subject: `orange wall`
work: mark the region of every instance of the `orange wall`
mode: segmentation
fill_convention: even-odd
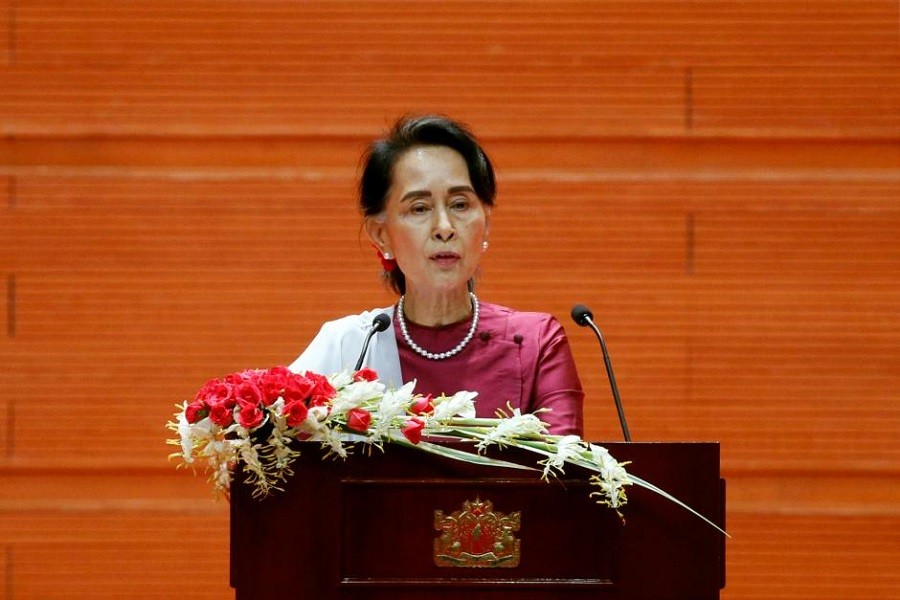
[[[164,424],[178,403],[212,375],[291,361],[324,319],[392,301],[376,280],[376,262],[361,234],[353,197],[357,162],[365,143],[404,111],[440,111],[464,119],[481,135],[498,168],[500,192],[479,292],[485,299],[566,317],[574,302],[591,304],[607,338],[635,440],[720,440],[729,493],[727,599],[897,598],[900,594],[900,400],[900,12],[896,0],[611,0],[600,2],[461,2],[0,0],[0,374],[0,598],[227,598],[228,507],[212,502],[206,483],[167,465]],[[614,441],[620,434],[594,339],[574,325],[567,327],[588,395],[588,437]]]

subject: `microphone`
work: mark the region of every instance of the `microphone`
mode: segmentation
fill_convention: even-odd
[[[595,333],[600,343],[607,373],[618,414],[619,419],[624,436],[626,442],[631,442],[631,438],[617,386],[611,363],[603,336],[600,330],[593,321],[593,315],[589,308],[581,304],[573,306],[571,311],[571,315],[574,321],[580,326],[589,326]]]
[[[354,371],[358,371],[361,367],[368,349],[368,347],[372,337],[377,333],[385,330],[389,327],[391,320],[387,314],[383,313],[379,313],[373,320],[369,331],[366,336],[362,349],[355,366]]]

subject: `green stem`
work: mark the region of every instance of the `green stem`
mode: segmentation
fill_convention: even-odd
[[[473,418],[469,419],[465,418],[452,418],[442,422],[449,427],[496,427],[502,421],[497,418]]]

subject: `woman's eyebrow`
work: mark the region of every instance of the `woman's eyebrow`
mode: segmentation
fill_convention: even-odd
[[[449,188],[448,192],[452,194],[464,192],[469,193],[475,194],[475,189],[468,185],[462,185],[460,186],[456,186]]]
[[[413,199],[424,197],[431,197],[432,195],[430,191],[426,190],[412,190],[403,195],[398,202],[404,202]]]
[[[403,195],[399,200],[399,202],[403,202],[414,199],[423,198],[432,198],[432,193],[428,190],[412,190]],[[462,185],[458,186],[454,186],[448,189],[448,194],[467,193],[475,194],[475,189],[468,185]]]

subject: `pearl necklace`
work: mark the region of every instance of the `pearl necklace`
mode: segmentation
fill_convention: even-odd
[[[421,347],[413,341],[408,331],[407,325],[404,314],[404,307],[405,295],[402,295],[399,300],[397,309],[399,325],[404,339],[411,348],[418,354],[426,358],[433,360],[442,360],[454,356],[463,350],[473,337],[477,328],[479,317],[479,303],[475,293],[469,293],[473,309],[472,323],[466,335],[462,341],[453,348],[445,352],[439,353],[431,353]]]

